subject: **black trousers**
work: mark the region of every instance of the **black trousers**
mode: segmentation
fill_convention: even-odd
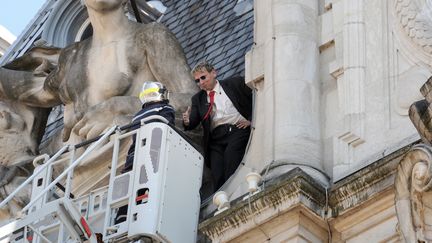
[[[217,191],[229,178],[235,171],[239,165],[244,155],[250,133],[250,127],[244,129],[240,129],[233,125],[224,124],[217,127],[211,132],[210,136],[209,147],[210,161],[213,180],[213,185],[214,191]]]

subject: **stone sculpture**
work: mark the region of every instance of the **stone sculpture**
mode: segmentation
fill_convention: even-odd
[[[4,98],[19,101],[36,107],[51,107],[64,103],[64,122],[63,141],[74,143],[97,136],[105,129],[115,124],[119,125],[128,123],[132,115],[139,109],[141,105],[137,96],[144,81],[155,80],[164,83],[171,92],[171,103],[177,108],[186,107],[190,96],[197,88],[192,79],[182,49],[172,33],[162,25],[156,23],[146,24],[139,24],[129,20],[124,13],[124,6],[128,0],[117,1],[107,0],[100,1],[92,0],[86,0],[85,3],[93,29],[93,36],[81,42],[75,43],[61,51],[57,67],[43,82],[35,79],[27,79],[10,81],[1,79],[0,92]],[[21,87],[17,90],[17,84]]]
[[[12,191],[29,177],[33,171],[32,160],[38,153],[38,142],[41,140],[48,115],[49,110],[29,107],[23,104],[6,102],[2,101],[0,104],[0,186],[0,201],[7,197]],[[6,208],[0,210],[0,219],[10,218],[10,215],[15,216],[18,210],[29,201],[31,187],[29,186],[22,191],[10,202]]]
[[[396,35],[401,44],[401,49],[408,55],[415,60],[421,62],[423,65],[432,66],[430,61],[432,56],[432,14],[431,16],[432,6],[429,0],[395,0],[392,1],[393,9],[393,15],[395,18],[395,23],[398,28],[395,28]]]
[[[50,48],[36,48],[20,59],[18,66],[16,62],[0,68],[0,100],[6,101],[4,107],[14,108],[19,105],[36,110],[41,110],[64,104],[64,114],[63,142],[75,144],[98,135],[113,125],[122,125],[130,122],[130,118],[140,109],[141,103],[137,97],[144,81],[153,80],[161,82],[171,91],[170,102],[180,113],[188,104],[191,96],[198,88],[192,80],[184,54],[174,35],[166,28],[158,23],[140,24],[129,20],[123,11],[127,0],[84,0],[93,29],[93,36],[83,41],[75,43],[61,50]],[[78,168],[75,179],[84,178],[94,175],[93,170],[107,169],[104,158],[98,157],[98,161],[103,163],[87,165],[84,169]],[[31,144],[29,159],[34,156],[40,139],[35,137],[16,136],[25,140],[8,141],[4,143],[8,149],[15,144]],[[12,180],[0,181],[9,188],[5,191],[9,193],[23,180],[17,181],[18,177]],[[9,174],[18,170],[10,164],[0,172],[1,178],[9,178]],[[25,156],[20,152],[27,151],[18,146],[18,151],[10,151],[15,158],[10,161],[21,161]],[[29,194],[24,192],[20,202],[16,203],[15,210],[23,202],[27,200]],[[21,114],[13,109],[10,117],[18,119]],[[0,137],[3,136],[1,115],[3,115],[0,109]],[[6,149],[0,147],[0,154]]]
[[[401,233],[405,242],[432,242],[432,149],[431,145],[432,139],[432,123],[432,105],[431,107],[432,95],[431,91],[432,85],[432,78],[428,78],[430,79],[422,86],[420,90],[425,99],[414,103],[410,108],[409,113],[410,118],[418,131],[424,143],[414,146],[403,158],[398,166],[395,182],[395,202],[398,220]]]
[[[7,196],[29,176],[33,172],[32,160],[39,153],[38,147],[44,133],[47,119],[50,109],[29,106],[19,102],[14,101],[0,100],[0,201]],[[58,57],[59,49],[53,48],[34,48],[23,56],[0,68],[0,82],[13,82],[16,80],[22,80],[31,79],[37,82],[44,82],[45,79],[54,68]],[[31,187],[27,187],[22,191],[10,202],[6,208],[0,209],[0,221],[6,219],[10,219],[10,216],[16,216],[17,211],[25,204],[29,201]],[[17,89],[24,88],[15,84]]]

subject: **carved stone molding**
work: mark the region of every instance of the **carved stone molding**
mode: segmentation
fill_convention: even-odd
[[[413,147],[404,157],[399,164],[395,181],[395,202],[398,220],[401,233],[406,242],[432,242],[432,193],[431,189],[432,185],[432,147],[424,144],[420,144]]]
[[[415,63],[419,61],[427,65],[432,69],[432,3],[428,0],[392,0],[395,19],[395,29],[397,38],[401,43],[401,47],[404,52],[404,54],[411,58]]]
[[[199,227],[200,231],[216,242],[226,241],[234,238],[254,228],[270,219],[301,205],[313,213],[318,217],[323,214],[326,200],[325,189],[311,177],[300,169],[296,168],[286,174],[274,179],[267,183],[264,190],[254,195],[248,200],[242,200],[242,197],[231,202],[231,208],[213,217],[207,219],[200,223]]]
[[[72,43],[76,40],[76,35],[80,32],[83,25],[87,25],[86,20],[88,17],[87,11],[80,1],[60,1],[56,3],[54,8],[48,18],[44,24],[45,25],[42,34],[42,39],[47,42],[48,45],[62,48]]]
[[[405,147],[378,160],[372,164],[339,181],[335,182],[329,195],[329,204],[331,205],[333,218],[343,214],[351,209],[356,207],[364,203],[368,200],[375,197],[384,191],[386,191],[393,187],[396,169],[404,154],[410,149],[411,145]]]

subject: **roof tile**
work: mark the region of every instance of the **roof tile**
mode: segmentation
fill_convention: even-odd
[[[232,0],[161,0],[168,8],[161,22],[166,24],[175,34],[184,50],[189,65],[193,66],[204,59],[206,59],[218,68],[218,76],[222,78],[233,75],[241,75],[237,72],[244,72],[244,56],[253,42],[253,11],[247,12],[237,17],[233,9],[237,2]]]

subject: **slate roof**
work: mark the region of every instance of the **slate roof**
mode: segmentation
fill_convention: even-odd
[[[183,48],[188,62],[191,68],[199,62],[204,60],[208,61],[214,65],[218,71],[218,78],[222,79],[232,76],[240,75],[244,77],[244,57],[247,51],[252,47],[253,41],[253,10],[250,10],[237,16],[233,8],[237,5],[237,0],[162,0],[163,4],[168,7],[160,23],[165,24],[176,36]]]

